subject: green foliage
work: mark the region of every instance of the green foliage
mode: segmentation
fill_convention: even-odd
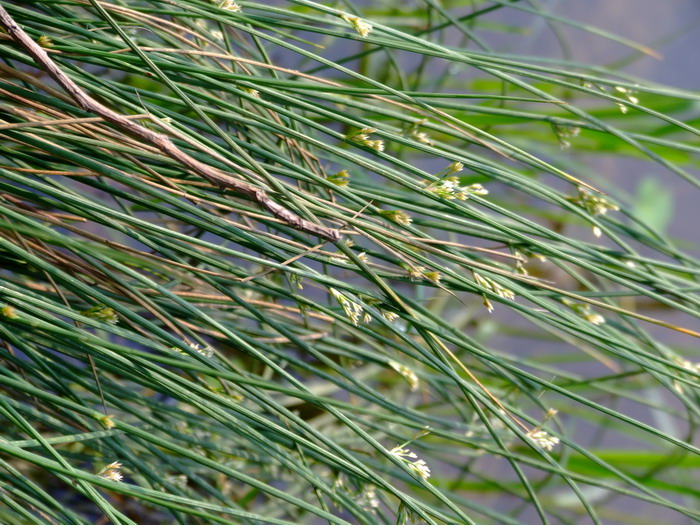
[[[492,16],[512,10],[519,18],[541,17],[564,33],[571,26],[629,47],[633,55],[652,52],[644,46],[539,10],[539,2],[433,2],[380,2],[366,9],[350,4],[129,0],[2,1],[7,12],[81,89],[110,109],[172,140],[178,149],[212,169],[264,189],[274,202],[310,222],[340,231],[339,243],[317,238],[244,197],[199,176],[161,148],[84,109],[54,83],[9,33],[0,34],[0,339],[0,521],[11,523],[95,523],[390,524],[647,523],[644,516],[662,516],[669,524],[700,518],[695,434],[700,398],[697,338],[699,264],[687,240],[681,248],[665,233],[675,213],[670,179],[697,190],[697,94],[653,84],[604,67],[497,52],[486,35],[499,31],[526,43],[528,32]],[[609,158],[645,166],[636,200],[594,166]]]

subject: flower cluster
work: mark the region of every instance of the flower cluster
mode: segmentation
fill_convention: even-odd
[[[53,46],[53,42],[52,42],[51,38],[46,35],[42,35],[37,39],[37,43],[40,47],[44,48],[48,48]]]
[[[558,139],[562,150],[568,149],[572,146],[570,140],[578,136],[580,132],[580,128],[575,126],[562,125],[556,124],[551,125]]]
[[[123,476],[120,470],[122,466],[120,462],[115,461],[104,467],[98,474],[101,478],[116,482],[122,482]]]
[[[579,186],[578,190],[579,194],[577,197],[570,197],[566,199],[584,209],[593,216],[605,215],[609,211],[618,211],[619,207],[599,195],[595,195],[583,187]],[[596,226],[592,229],[596,237],[600,237],[602,233],[600,229]]]
[[[677,364],[687,370],[696,374],[700,374],[700,363],[695,363],[688,360],[683,359],[679,358],[674,359]]]
[[[438,284],[442,278],[442,274],[436,271],[428,271],[423,274],[426,279],[430,281],[434,284]]]
[[[419,142],[428,145],[432,146],[434,145],[434,141],[424,132],[416,132],[412,134],[413,139],[414,138]]]
[[[488,191],[480,184],[472,184],[468,186],[460,186],[459,178],[455,176],[445,177],[438,181],[430,183],[426,186],[426,190],[442,198],[450,200],[455,199],[462,200],[466,200],[472,195],[476,195],[480,196],[487,195]]]
[[[373,26],[369,23],[367,21],[363,20],[357,16],[349,14],[344,14],[340,17],[353,28],[361,37],[365,37],[373,30]]]
[[[515,300],[515,295],[513,291],[502,286],[492,279],[485,277],[476,272],[473,272],[473,276],[476,283],[485,288],[493,292],[500,297],[510,300]],[[487,297],[484,295],[484,304],[489,312],[493,312],[493,307]]]
[[[331,256],[331,261],[337,264],[351,264],[351,261],[342,253],[338,252]],[[364,262],[368,262],[369,259],[365,251],[356,253],[357,258]]]
[[[427,133],[419,131],[421,125],[422,125],[429,119],[422,119],[413,123],[408,130],[407,134],[418,142],[428,145],[433,146],[435,142],[429,137]]]
[[[347,317],[348,317],[355,326],[358,326],[360,322],[368,323],[371,322],[371,316],[366,312],[364,312],[363,307],[358,303],[350,299],[342,293],[334,288],[330,288],[331,293],[339,303]]]
[[[616,86],[614,89],[619,93],[624,96],[627,100],[633,104],[637,104],[639,101],[637,97],[633,95],[634,92],[624,87],[620,86]],[[627,113],[629,108],[625,104],[619,103],[617,105],[622,113],[625,114]]]
[[[533,429],[525,435],[538,446],[543,449],[547,451],[551,451],[560,442],[559,438],[550,435],[546,432],[540,429]]]
[[[232,12],[239,12],[241,11],[241,7],[237,4],[235,0],[223,0],[219,2],[218,7],[222,9],[231,11]]]
[[[351,140],[375,150],[379,152],[383,152],[385,146],[383,140],[379,139],[371,139],[370,135],[378,130],[375,128],[363,128],[358,131],[352,134],[347,135],[346,137]]]
[[[18,318],[18,316],[16,310],[13,306],[9,305],[5,305],[1,307],[0,308],[0,315],[8,319],[14,319]]]
[[[580,185],[578,188],[579,194],[577,197],[571,197],[567,199],[571,202],[583,208],[593,216],[604,215],[609,211],[615,211],[620,210],[618,206],[608,201],[604,198],[598,195],[594,195],[590,191]]]
[[[214,351],[212,347],[207,345],[207,346],[202,347],[201,348],[199,344],[194,343],[190,343],[188,346],[193,350],[194,350],[201,355],[202,355],[209,358],[213,356],[214,355]]]
[[[199,344],[195,343],[188,343],[188,347],[200,354],[208,358],[213,357],[214,353],[214,349],[208,345],[202,348]],[[177,347],[174,346],[170,349],[184,355],[187,355],[186,352]]]
[[[568,307],[578,315],[585,320],[595,325],[599,325],[605,323],[605,318],[601,315],[594,312],[588,304],[576,303],[567,299],[562,299],[562,303]]]
[[[430,469],[424,460],[418,459],[416,454],[406,449],[400,445],[393,448],[390,453],[398,459],[405,463],[407,467],[417,475],[424,479],[430,478]]]
[[[384,311],[383,310],[382,315],[388,322],[392,322],[392,323],[397,319],[399,318],[399,315],[394,312],[390,311]]]
[[[349,173],[345,168],[337,173],[332,175],[327,175],[327,180],[333,184],[340,187],[346,187],[349,183],[349,177],[350,177]]]
[[[408,384],[411,391],[416,391],[419,386],[419,379],[415,372],[407,366],[402,364],[395,361],[389,361],[389,365],[397,372],[401,375]]]
[[[446,175],[449,175],[453,173],[458,173],[462,171],[463,171],[464,167],[463,163],[459,161],[454,161],[448,166]]]
[[[81,311],[80,314],[86,317],[96,319],[105,323],[113,325],[118,323],[119,319],[117,314],[112,308],[107,306],[103,304],[99,304],[88,309]]]
[[[519,251],[516,250],[512,252],[515,258],[516,272],[522,275],[529,275],[528,269],[524,266],[529,262],[529,259]]]
[[[99,412],[96,416],[96,419],[102,423],[105,428],[109,430],[110,429],[115,428],[116,425],[113,419],[114,415],[99,414]]]
[[[406,271],[408,275],[411,280],[415,280],[422,279],[426,269],[424,266],[416,266],[404,263],[400,263],[401,267]]]
[[[407,226],[411,224],[412,220],[411,216],[405,212],[400,210],[379,210],[380,215],[391,221],[403,226]]]

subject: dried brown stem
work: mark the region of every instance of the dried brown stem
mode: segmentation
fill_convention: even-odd
[[[234,191],[254,200],[263,208],[295,229],[309,233],[330,241],[337,241],[340,237],[339,231],[307,221],[288,209],[270,199],[265,190],[256,187],[218,171],[211,167],[195,159],[175,146],[168,136],[153,131],[122,115],[115,112],[93,99],[65,74],[48,55],[14,20],[0,4],[0,24],[12,38],[19,45],[58,83],[83,110],[98,115],[123,131],[152,145],[172,159],[177,161],[193,172],[214,184]]]

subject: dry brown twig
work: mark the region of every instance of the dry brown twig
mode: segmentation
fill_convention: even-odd
[[[101,117],[125,132],[149,143],[172,159],[177,161],[193,172],[214,184],[246,196],[257,202],[260,206],[295,229],[312,234],[329,241],[339,241],[340,231],[307,221],[288,209],[270,199],[266,191],[223,173],[195,159],[175,146],[168,136],[153,131],[122,115],[115,112],[93,99],[65,74],[39,45],[18,25],[7,11],[0,4],[0,24],[12,38],[19,45],[67,92],[80,108]]]

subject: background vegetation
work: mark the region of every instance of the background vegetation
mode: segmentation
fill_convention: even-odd
[[[676,240],[665,232],[674,207],[662,178],[648,178],[635,197],[598,167],[600,158],[628,158],[698,187],[698,95],[625,75],[619,63],[607,67],[495,51],[489,44],[492,33],[527,42],[528,36],[497,18],[504,13],[518,21],[538,17],[556,33],[566,54],[569,31],[583,30],[627,47],[630,60],[656,51],[601,30],[550,14],[539,1],[307,2],[64,0],[0,2],[4,31],[0,36],[0,360],[0,521],[6,523],[467,524],[694,523],[699,517],[697,429],[700,403],[697,337],[700,268],[694,239]]]

